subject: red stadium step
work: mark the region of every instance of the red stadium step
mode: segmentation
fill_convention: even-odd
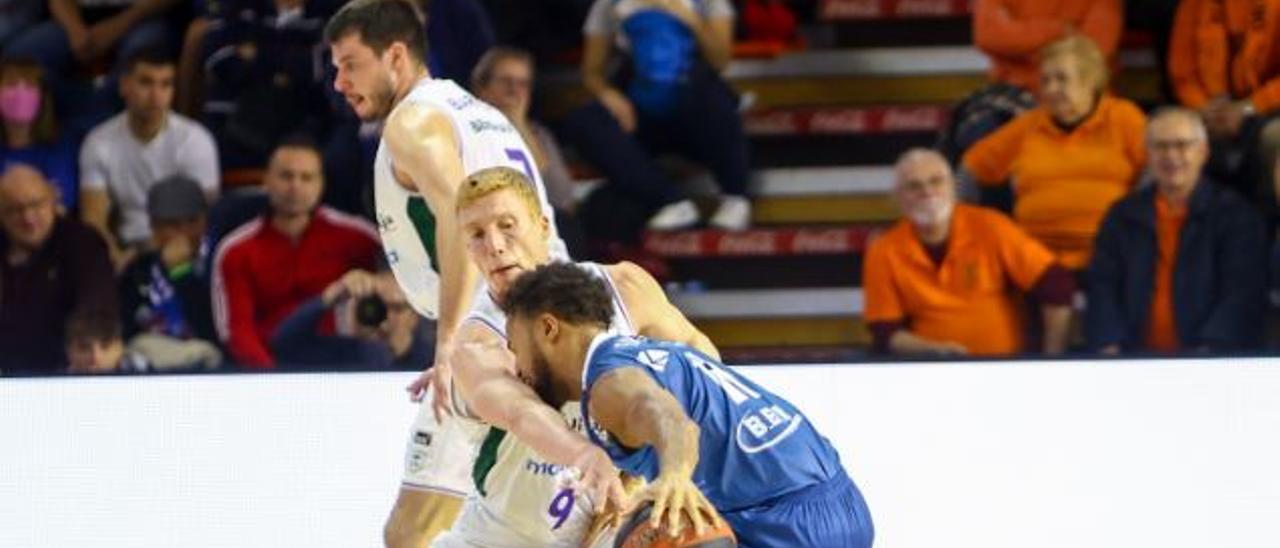
[[[734,42],[732,55],[734,59],[748,59],[775,58],[787,53],[805,49],[806,44],[801,38],[791,41],[757,40]]]
[[[645,235],[644,246],[646,251],[667,259],[680,258],[701,258],[771,256],[777,257],[811,255],[856,254],[864,251],[868,239],[883,229],[885,225],[858,225],[832,228],[793,228],[755,229],[739,232],[727,232],[715,230],[707,230],[672,232],[650,232]]]
[[[949,108],[941,105],[916,106],[832,107],[770,109],[747,113],[744,117],[745,131],[751,136],[831,135],[868,135],[917,132],[936,132],[943,128],[949,116]]]
[[[855,20],[869,20],[911,18],[933,18],[966,17],[971,13],[970,1],[966,0],[823,0],[819,12],[821,19],[829,22]]]

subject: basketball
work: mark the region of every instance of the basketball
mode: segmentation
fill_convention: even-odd
[[[652,502],[646,502],[632,514],[620,528],[614,544],[614,548],[734,548],[738,546],[735,535],[723,519],[719,517],[719,525],[708,528],[699,536],[687,522],[681,535],[674,538],[668,535],[664,527],[652,527],[649,522],[652,511]]]

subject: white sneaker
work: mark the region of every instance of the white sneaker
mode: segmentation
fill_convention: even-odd
[[[750,226],[752,207],[750,199],[740,196],[724,196],[718,208],[709,221],[712,226],[726,230],[733,231],[745,230]]]
[[[648,222],[647,227],[652,230],[663,231],[679,230],[694,226],[699,220],[699,212],[695,204],[690,200],[686,199],[666,206],[659,210]]]

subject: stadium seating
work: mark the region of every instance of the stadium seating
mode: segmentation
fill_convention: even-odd
[[[755,181],[754,229],[740,234],[705,230],[646,234],[645,249],[668,260],[675,280],[669,287],[674,301],[723,348],[731,362],[824,361],[857,356],[870,340],[861,319],[860,256],[868,237],[897,217],[888,193],[892,184],[891,161],[909,146],[933,146],[952,106],[987,82],[988,59],[972,45],[968,3],[963,0],[823,0],[817,24],[806,30],[808,49],[736,58],[725,73],[743,96]],[[1114,91],[1144,104],[1156,101],[1160,82],[1149,40],[1127,36]],[[559,112],[585,97],[572,74],[550,75],[549,112]]]

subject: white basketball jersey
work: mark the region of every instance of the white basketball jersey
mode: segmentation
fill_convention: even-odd
[[[580,546],[593,519],[591,503],[581,494],[568,489],[556,479],[561,467],[547,463],[533,450],[513,436],[492,427],[480,450],[475,471],[476,489],[468,506],[454,528],[478,546]],[[577,263],[606,282],[613,299],[614,315],[610,329],[623,334],[636,334],[622,299],[605,269],[595,263]],[[468,319],[482,322],[506,340],[506,318],[487,293],[477,303]],[[586,434],[579,402],[568,402],[559,410],[567,423],[581,434]]]
[[[411,305],[422,315],[429,318],[437,318],[439,281],[435,245],[435,218],[431,211],[443,208],[453,208],[455,204],[439,204],[429,207],[421,195],[397,184],[394,168],[396,163],[384,141],[379,144],[374,167],[375,206],[379,230],[387,259],[397,280]],[[552,257],[568,259],[567,249],[555,229],[555,220],[538,167],[520,134],[501,112],[480,100],[449,80],[422,79],[396,108],[409,104],[422,105],[444,114],[451,121],[462,157],[464,172],[469,175],[486,168],[504,166],[521,170],[534,185],[544,214],[551,223],[550,247]]]

